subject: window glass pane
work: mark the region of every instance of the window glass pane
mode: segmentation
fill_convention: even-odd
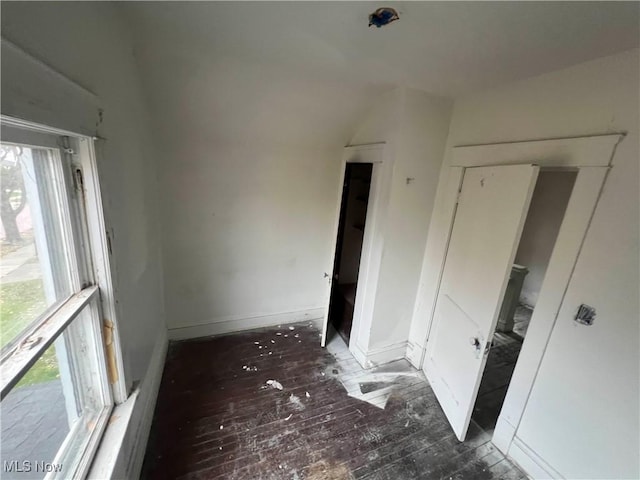
[[[103,412],[107,401],[101,387],[103,378],[96,353],[95,340],[96,331],[94,306],[88,305],[47,350],[0,404],[0,436],[2,440],[0,447],[0,477],[10,479],[44,478],[47,469],[60,468],[63,478],[70,478],[85,448],[98,419]]]
[[[45,472],[36,472],[36,462],[52,463],[69,432],[70,423],[65,406],[65,398],[55,346],[53,344],[28,372],[14,389],[0,402],[1,439],[0,452],[2,479],[26,478],[44,478]]]
[[[68,297],[74,291],[70,250],[71,241],[68,229],[68,203],[64,182],[63,170],[59,150],[1,143],[0,151],[0,348],[6,347],[51,306]]]

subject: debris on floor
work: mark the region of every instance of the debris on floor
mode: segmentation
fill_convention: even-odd
[[[326,349],[319,346],[317,328],[307,327],[306,322],[294,325],[302,343],[280,340],[274,345],[269,342],[278,331],[274,328],[171,344],[156,408],[141,479],[174,478],[259,479],[288,480],[373,479],[456,478],[525,480],[524,476],[491,445],[491,436],[472,422],[465,443],[458,442],[423,375],[403,361],[364,370],[346,348],[337,351],[330,343]],[[258,373],[239,374],[237,364],[247,371],[255,366]],[[254,341],[271,348],[256,350]],[[267,356],[267,350],[274,350],[275,355]],[[221,366],[211,370],[210,365]]]
[[[267,380],[265,384],[275,389],[282,390],[283,390],[283,387],[281,383],[275,380]]]
[[[293,405],[293,407],[297,410],[304,410],[305,408],[304,404],[302,402],[299,397],[293,394],[291,394],[289,398],[289,403]]]

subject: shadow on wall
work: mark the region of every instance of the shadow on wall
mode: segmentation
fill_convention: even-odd
[[[577,175],[576,171],[547,171],[543,170],[539,174],[516,256],[515,263],[527,267],[529,271],[524,280],[520,298],[521,302],[531,307],[535,307],[553,249]]]

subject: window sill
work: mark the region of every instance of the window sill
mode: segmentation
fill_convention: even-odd
[[[134,409],[139,397],[140,390],[136,389],[125,402],[115,407],[112,412],[107,425],[105,432],[94,459],[87,478],[92,479],[99,479],[124,478],[120,475],[123,474],[126,467],[123,463],[122,453],[125,440],[133,415]]]

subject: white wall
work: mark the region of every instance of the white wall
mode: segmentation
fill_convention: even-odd
[[[452,101],[416,90],[399,88],[380,98],[350,142],[353,145],[386,141],[389,148],[389,159],[394,163],[385,222],[381,227],[384,235],[384,247],[368,347],[370,352],[381,351],[397,345],[404,356],[426,239],[441,164],[448,131]]]
[[[163,260],[166,281],[165,300],[169,327],[176,338],[218,333],[320,315],[327,297],[324,273],[332,271],[331,247],[336,208],[340,199],[339,181],[342,149],[345,145],[388,141],[397,158],[387,219],[389,226],[378,299],[380,329],[370,332],[379,346],[406,342],[420,262],[449,121],[451,102],[416,91],[359,85],[291,72],[284,67],[224,56],[225,52],[193,42],[169,41],[147,30],[137,38],[136,51],[160,144],[163,241]],[[415,180],[407,186],[407,176]]]
[[[96,133],[105,139],[100,145],[99,170],[107,227],[110,233],[113,254],[111,259],[127,384],[145,382],[152,353],[156,344],[166,339],[157,197],[157,185],[154,149],[131,48],[129,33],[112,5],[105,3],[53,3],[17,2],[2,5],[2,36],[60,72],[95,93],[99,104],[103,109],[103,121],[99,120],[91,100],[81,94],[77,104],[69,93],[75,89],[58,78],[40,80],[41,91],[29,91],[39,80],[33,77],[24,79],[22,94],[35,100],[28,104],[13,91],[6,91],[3,84],[3,113],[24,116],[29,120],[46,122],[54,126],[87,133]],[[148,407],[137,405],[139,415]],[[3,55],[3,78],[7,66]],[[89,105],[81,105],[85,99]]]
[[[305,312],[322,307],[326,281],[323,277],[328,256],[336,199],[333,195],[338,181],[340,150],[318,150],[299,148],[262,148],[212,144],[206,141],[193,139],[178,146],[174,156],[163,164],[163,235],[165,243],[166,303],[170,329],[209,323],[226,323],[225,330],[236,330],[252,326],[240,321],[255,317],[263,317],[289,312]]]
[[[639,79],[638,50],[633,50],[456,100],[454,108],[445,166],[449,163],[452,146],[574,136],[624,131],[629,133],[615,153],[613,164],[597,207],[520,425],[515,434],[540,457],[565,478],[635,478],[639,477],[640,353],[639,343],[640,333],[638,290],[639,240]],[[578,326],[572,319],[580,303],[593,305],[597,311],[596,323],[590,327]],[[428,329],[427,308],[416,309],[413,332]],[[438,247],[435,242],[426,249],[424,277],[433,266],[433,253]],[[442,172],[436,204],[445,194],[446,171]],[[421,295],[433,299],[433,291],[423,291]],[[443,235],[432,226],[430,236]]]
[[[382,342],[406,342],[420,260],[449,121],[451,103],[414,90],[389,91],[388,87],[341,81],[319,75],[290,71],[286,65],[265,63],[258,58],[231,57],[204,38],[170,35],[149,28],[137,32],[135,53],[143,78],[160,147],[166,309],[168,324],[176,338],[217,333],[321,314],[326,298],[325,272],[331,272],[334,217],[340,197],[339,183],[342,152],[344,145],[399,140],[389,212],[388,248],[385,253],[379,302],[381,329],[373,334]],[[416,179],[407,186],[406,176]]]
[[[380,89],[308,76],[254,59],[229,58],[224,51],[195,42],[165,41],[166,35],[148,30],[138,37],[136,52],[159,141],[163,250],[167,320],[173,338],[205,335],[322,316],[327,284],[323,273],[332,271],[331,247],[335,212],[340,198],[339,183],[342,152],[357,123]]]
[[[528,273],[525,277],[520,296],[520,301],[530,306],[535,307],[547,267],[564,215],[576,178],[576,172],[558,171],[541,171],[537,181],[516,255],[515,263],[528,267]]]

